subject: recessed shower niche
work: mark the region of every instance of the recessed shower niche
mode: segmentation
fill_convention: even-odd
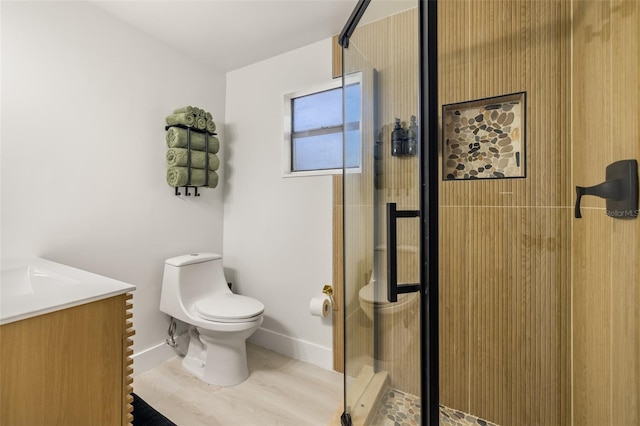
[[[443,180],[457,180],[499,178],[520,178],[526,176],[525,169],[525,92],[446,105],[443,106],[443,135],[442,139],[443,171]]]

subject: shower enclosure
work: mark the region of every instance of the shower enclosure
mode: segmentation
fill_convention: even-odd
[[[622,208],[593,195],[581,198],[581,216],[576,209],[576,187],[590,187],[609,180],[608,185],[622,185],[607,166],[622,160],[630,184],[609,198],[638,197],[637,161],[640,157],[640,3],[634,0],[468,0],[404,1],[363,0],[359,2],[340,37],[341,73],[345,85],[360,83],[361,103],[345,102],[345,114],[358,114],[362,156],[360,168],[346,168],[334,187],[342,243],[334,246],[334,257],[341,270],[344,323],[341,333],[345,386],[343,424],[386,425],[485,424],[514,425],[640,425],[640,224],[637,201]]]

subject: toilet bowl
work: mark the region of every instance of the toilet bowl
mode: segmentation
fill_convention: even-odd
[[[409,293],[399,294],[397,302],[388,302],[386,283],[377,282],[372,279],[369,283],[360,289],[359,294],[360,307],[370,321],[375,325],[377,338],[375,342],[375,359],[382,362],[387,361],[391,362],[404,356],[409,349],[409,343],[419,338],[419,333],[415,326],[417,325],[416,318],[419,318],[419,293]],[[402,342],[402,344],[396,344],[391,342]],[[383,364],[378,365],[384,369]]]
[[[189,347],[182,363],[185,369],[202,380],[212,385],[231,386],[243,382],[249,375],[246,356],[246,339],[254,333],[263,321],[264,305],[257,300],[232,293],[224,276],[221,256],[213,253],[194,253],[167,259],[165,263],[160,304],[161,311],[189,325]]]
[[[388,302],[388,294],[386,270],[386,249],[383,245],[375,248],[374,259],[374,269],[368,283],[361,288],[358,293],[360,307],[368,319],[376,324],[376,333],[378,337],[375,343],[375,355],[377,361],[392,361],[403,356],[408,349],[407,343],[420,337],[414,328],[416,323],[415,319],[419,314],[419,293],[402,293],[397,295],[397,302]],[[418,257],[418,252],[414,248],[402,246],[398,248],[398,254],[402,253],[406,262]],[[403,345],[389,344],[395,339]]]
[[[375,248],[374,253],[374,267],[369,282],[359,290],[359,298],[360,306],[369,319],[373,320],[375,315],[390,315],[402,312],[416,307],[417,300],[416,293],[402,293],[397,295],[397,302],[389,302],[387,297],[388,293],[387,282],[387,253],[385,245],[380,245]],[[398,258],[402,257],[406,265],[410,265],[411,269],[417,269],[417,263],[419,259],[419,252],[415,247],[407,246],[400,246],[397,248]]]
[[[370,282],[359,290],[359,300],[361,308],[369,319],[373,320],[376,315],[390,315],[406,311],[411,307],[416,307],[416,293],[406,293],[397,295],[397,302],[389,302],[387,298],[387,289],[386,282],[377,282],[373,277]]]

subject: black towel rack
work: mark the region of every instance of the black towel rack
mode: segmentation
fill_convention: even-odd
[[[174,188],[176,196],[182,195],[178,188],[185,188],[185,195],[190,196],[189,188],[193,188],[195,191],[194,195],[199,197],[198,188],[200,187],[191,185],[191,132],[201,133],[205,135],[205,182],[204,186],[207,187],[209,179],[209,136],[215,136],[218,134],[191,127],[181,124],[165,125],[165,131],[168,131],[172,127],[182,128],[187,130],[187,173],[188,175],[187,184],[179,187]]]

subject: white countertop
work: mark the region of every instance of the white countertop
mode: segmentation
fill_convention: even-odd
[[[127,283],[75,268],[40,258],[21,260],[1,260],[0,297],[0,325],[80,305],[134,291],[136,287]]]

